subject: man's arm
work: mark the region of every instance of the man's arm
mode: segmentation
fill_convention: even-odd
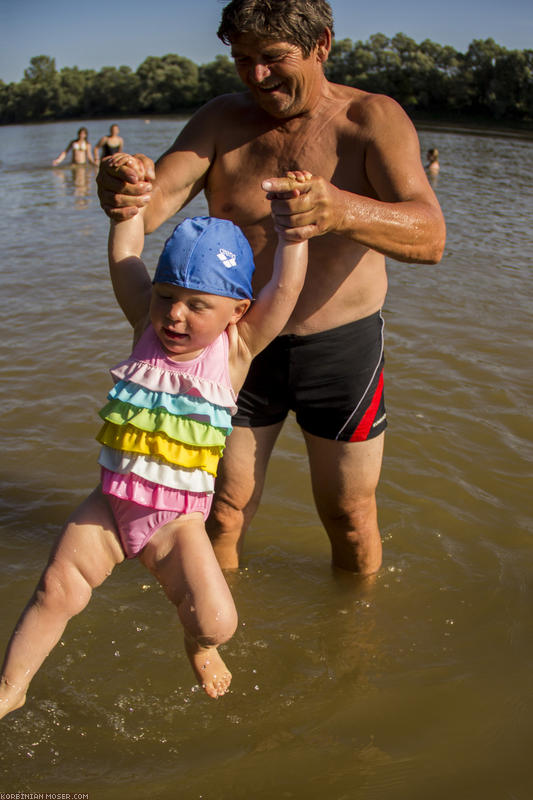
[[[140,170],[129,164],[122,164],[117,169],[112,160],[102,159],[97,179],[99,199],[103,209],[111,218],[117,220],[126,219],[137,214],[139,208],[145,208],[145,229],[147,233],[153,231],[185,205],[204,188],[206,175],[215,155],[215,132],[217,128],[217,103],[212,101],[197,112],[182,130],[172,146],[155,164],[143,154],[136,154],[137,164],[142,163]]]
[[[268,193],[277,225],[285,227],[289,238],[295,241],[331,232],[346,236],[376,251],[400,261],[426,263],[436,263],[441,259],[445,242],[445,223],[439,204],[423,170],[417,134],[409,118],[396,102],[384,96],[369,95],[365,104],[363,129],[366,136],[365,171],[376,197],[369,197],[339,189],[323,178],[316,176],[297,198],[288,198],[285,178],[273,178],[263,182],[263,187]]]

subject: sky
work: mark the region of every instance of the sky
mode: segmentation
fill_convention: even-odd
[[[229,52],[216,36],[223,0],[90,0],[84,4],[63,0],[0,0],[0,25],[2,44],[0,48],[0,79],[7,83],[21,81],[32,56],[47,55],[55,59],[58,70],[65,66],[99,70],[105,66],[129,66],[134,70],[148,57],[176,53],[190,59],[199,65],[212,61],[216,55]],[[336,39],[365,40],[378,31],[390,37],[401,31],[418,42],[428,38],[442,45],[450,45],[460,52],[465,52],[471,40],[491,38],[508,49],[533,49],[533,10],[531,0],[377,0],[330,0],[334,12]]]

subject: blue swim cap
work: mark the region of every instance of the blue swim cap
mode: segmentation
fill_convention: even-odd
[[[198,291],[239,299],[252,299],[251,279],[254,269],[253,253],[247,239],[239,228],[230,221],[211,217],[196,217],[187,219],[177,226],[165,244],[159,260],[153,282],[169,283]]]

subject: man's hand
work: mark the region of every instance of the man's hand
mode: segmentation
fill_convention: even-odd
[[[138,209],[147,205],[150,201],[152,186],[152,182],[155,178],[155,169],[153,161],[142,154],[131,155],[123,153],[118,153],[102,159],[96,179],[101,207],[110,218],[118,222],[134,216],[138,213]]]
[[[277,230],[284,230],[285,239],[292,241],[300,241],[324,234],[331,231],[339,231],[343,215],[340,200],[340,190],[320,176],[313,176],[303,170],[301,173],[290,172],[281,178],[271,178],[263,181],[262,187],[267,193],[267,199],[271,201],[272,213]],[[303,181],[299,176],[305,176]]]

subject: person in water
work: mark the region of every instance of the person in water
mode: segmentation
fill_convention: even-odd
[[[136,558],[155,576],[174,605],[184,629],[185,648],[195,675],[209,697],[216,698],[227,692],[232,676],[216,649],[233,635],[238,621],[234,602],[204,526],[214,492],[215,474],[236,407],[236,399],[253,357],[284,329],[299,295],[307,270],[307,242],[291,243],[280,228],[271,279],[252,302],[253,251],[241,230],[228,220],[204,216],[186,220],[175,228],[164,247],[152,282],[141,257],[144,241],[143,213],[123,222],[111,222],[109,238],[109,266],[115,298],[135,332],[132,355],[111,370],[115,383],[100,414],[104,422],[99,434],[101,482],[67,520],[34,593],[19,620],[9,642],[0,678],[0,717],[22,706],[31,680],[62,635],[68,621],[86,607],[93,592],[125,558]],[[295,194],[311,179],[310,173],[290,172],[286,174]]]
[[[120,135],[120,130],[117,124],[111,125],[109,135],[101,137],[95,146],[94,151],[94,161],[98,164],[102,158],[123,152],[124,141]],[[99,153],[101,148],[101,158]]]
[[[376,499],[387,421],[384,393],[384,321],[381,311],[387,292],[386,257],[409,264],[439,262],[444,249],[446,223],[423,166],[417,132],[402,108],[392,98],[329,82],[324,71],[333,40],[333,14],[326,0],[231,0],[223,9],[218,36],[229,47],[245,91],[215,97],[194,114],[156,165],[141,155],[144,171],[113,170],[105,158],[97,176],[101,206],[115,219],[133,216],[143,207],[147,233],[154,230],[204,190],[210,214],[229,218],[243,229],[256,254],[255,288],[268,281],[277,238],[270,211],[292,240],[310,239],[308,276],[287,330],[255,359],[239,397],[239,409],[221,467],[208,528],[219,562],[225,570],[239,567],[246,531],[260,502],[269,459],[289,412],[293,411],[305,442],[316,509],[329,537],[333,566],[367,576],[381,568],[382,550]],[[307,169],[313,176],[301,194],[293,197],[284,175],[288,169]]]
[[[70,151],[72,151],[72,164],[86,164],[88,160],[91,164],[96,164],[92,151],[92,148],[88,140],[88,131],[86,127],[81,127],[78,131],[76,139],[70,141],[68,145],[52,163],[53,167],[59,165],[65,158]]]
[[[432,148],[427,151],[427,160],[426,169],[430,175],[434,175],[438,174],[440,170],[439,157],[439,152],[437,148]]]

